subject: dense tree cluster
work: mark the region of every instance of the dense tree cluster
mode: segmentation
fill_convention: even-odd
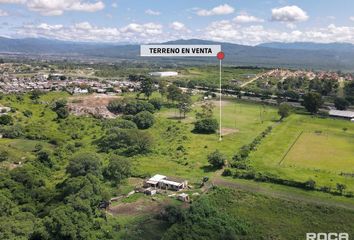
[[[216,205],[219,203],[211,201],[208,197],[202,197],[192,204],[188,210],[183,210],[172,207],[166,208],[162,216],[162,218],[172,225],[164,235],[162,240],[172,240],[193,239],[198,240],[213,239],[217,240],[234,239],[241,239],[243,235],[246,235],[247,231],[247,225],[243,222],[230,217],[227,212],[222,211],[218,211]],[[222,190],[218,190],[213,194],[223,194]]]
[[[113,150],[119,154],[132,156],[130,155],[142,154],[150,151],[152,147],[153,141],[152,136],[147,132],[140,131],[136,129],[128,129],[112,128],[107,130],[106,134],[102,137],[96,141],[96,143],[101,151],[109,152],[107,151]]]
[[[152,113],[156,110],[154,105],[150,103],[145,101],[141,101],[130,99],[118,99],[110,102],[107,107],[109,111],[110,111],[117,114],[121,114],[134,115],[140,112],[144,111],[148,111]]]

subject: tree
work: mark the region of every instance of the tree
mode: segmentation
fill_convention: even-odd
[[[289,104],[285,103],[281,103],[279,106],[278,113],[279,114],[281,118],[280,120],[282,120],[290,115],[292,108]]]
[[[161,98],[153,98],[149,100],[149,103],[153,105],[156,110],[160,110],[162,108],[163,102]]]
[[[151,150],[153,142],[151,135],[147,132],[140,131],[136,129],[125,129],[113,128],[108,130],[104,136],[96,141],[95,143],[99,146],[100,150],[108,152],[110,150],[115,150],[122,154],[131,156],[137,154],[143,154]]]
[[[316,182],[313,180],[311,179],[307,181],[306,180],[305,185],[307,189],[311,189],[311,190],[315,189],[316,185]]]
[[[175,85],[174,84],[170,84],[172,85],[168,86],[167,91],[167,99],[173,102],[174,102],[179,100],[182,94],[182,90]]]
[[[13,119],[10,115],[4,114],[5,115],[1,115],[0,118],[0,124],[3,125],[12,125],[13,123]]]
[[[142,111],[134,116],[134,121],[138,128],[141,129],[147,129],[151,127],[154,123],[154,118],[153,114],[147,111]]]
[[[346,99],[337,97],[336,99],[335,97],[334,104],[336,108],[336,109],[341,110],[346,110],[348,108],[349,104],[349,103]]]
[[[68,117],[69,115],[69,111],[67,107],[67,101],[63,99],[59,100],[58,100],[53,104],[52,109],[55,113],[56,112],[58,120],[59,119],[64,119]]]
[[[131,174],[131,165],[130,161],[124,158],[116,156],[114,156],[109,159],[109,163],[104,172],[104,176],[108,179],[116,183],[120,183],[123,179],[128,178]]]
[[[196,118],[198,119],[211,118],[213,117],[213,111],[215,107],[213,103],[209,101],[205,101],[201,106],[202,111],[201,112],[197,112],[196,114]]]
[[[344,194],[343,193],[346,188],[346,185],[339,183],[337,183],[336,186],[336,188],[340,194]]]
[[[144,78],[141,82],[141,92],[144,93],[145,96],[149,99],[149,98],[152,94],[154,90],[154,83],[151,78]]]
[[[304,99],[303,103],[302,103],[304,107],[305,107],[307,111],[313,114],[317,113],[320,107],[322,106],[323,102],[321,94],[313,92],[310,92],[305,95],[304,95],[303,99]]]
[[[167,92],[167,85],[165,81],[161,80],[162,81],[159,81],[158,85],[158,89],[161,95],[162,96],[164,96],[162,97],[166,96]]]
[[[0,153],[0,162],[2,162],[8,160],[9,154],[7,151],[3,150],[1,150]]]
[[[208,155],[208,162],[214,167],[219,169],[223,167],[225,165],[226,157],[218,150],[215,151]]]
[[[212,118],[204,118],[206,119],[201,119],[195,122],[194,132],[199,133],[209,134],[214,133],[217,131],[218,127],[218,123],[216,119]]]
[[[191,111],[192,101],[191,97],[190,95],[186,93],[182,93],[178,101],[178,108],[181,116],[182,112],[185,119],[187,113]]]
[[[105,122],[105,127],[110,128],[117,127],[115,128],[128,129],[136,129],[137,127],[137,125],[132,121],[124,119],[110,119]]]
[[[50,168],[53,166],[53,163],[50,157],[50,153],[48,151],[42,150],[36,153],[37,157],[37,158],[41,163]]]
[[[101,161],[98,155],[94,153],[86,152],[82,153],[79,153],[72,157],[66,169],[66,172],[70,174],[73,177],[80,176],[84,176],[90,173],[96,176],[100,176],[101,174]]]
[[[37,89],[34,90],[30,92],[30,96],[29,96],[31,100],[34,100],[32,101],[38,100],[43,93],[43,92]]]

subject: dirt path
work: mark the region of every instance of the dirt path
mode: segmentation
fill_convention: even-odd
[[[240,87],[244,87],[253,82],[259,79],[259,77],[258,76],[242,84],[241,85]]]
[[[334,207],[343,208],[354,211],[354,204],[346,203],[342,202],[338,202],[334,200],[329,200],[319,198],[312,196],[308,196],[301,194],[289,191],[285,191],[273,189],[260,185],[255,182],[249,181],[249,183],[236,182],[236,180],[232,181],[227,180],[220,177],[215,177],[212,181],[214,185],[219,186],[237,189],[254,193],[262,194],[267,196],[281,199],[291,201],[298,201],[318,205],[322,205],[330,207]]]

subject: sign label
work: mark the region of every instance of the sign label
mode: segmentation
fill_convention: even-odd
[[[221,45],[140,45],[140,56],[149,57],[215,57],[221,50]]]

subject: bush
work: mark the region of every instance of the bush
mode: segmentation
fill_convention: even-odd
[[[132,100],[121,99],[115,100],[114,100],[109,103],[107,107],[108,110],[116,114],[118,114],[122,113],[128,115],[134,115],[143,111],[147,111],[152,113],[156,110],[155,109],[154,105],[149,102]]]
[[[13,123],[13,118],[9,115],[3,114],[5,115],[1,115],[0,118],[0,124],[3,125],[12,125]]]
[[[195,122],[194,132],[198,133],[207,134],[211,134],[216,132],[218,128],[218,123],[216,119],[212,118],[204,118],[206,119],[202,119]]]
[[[133,121],[124,119],[109,119],[111,120],[107,120],[106,124],[105,122],[105,127],[109,127],[110,128],[115,127],[123,129],[137,129],[137,126]]]
[[[223,167],[225,165],[226,157],[218,150],[216,150],[216,151],[208,155],[208,162],[214,167],[219,169]]]
[[[116,183],[120,182],[131,175],[131,165],[129,160],[116,156],[114,156],[109,159],[109,163],[107,167],[105,168],[104,173],[105,178],[106,178]]]
[[[222,176],[232,176],[232,172],[231,169],[227,168],[225,169],[224,170],[222,174]]]
[[[99,176],[101,175],[101,162],[99,156],[94,153],[88,152],[84,153],[82,153],[78,154],[73,157],[72,157],[66,170],[71,176],[72,177],[80,176],[84,176],[90,173],[94,175]]]
[[[160,110],[162,107],[163,102],[161,98],[153,98],[149,100],[149,103],[153,105],[156,110]]]
[[[1,151],[0,152],[0,162],[2,162],[8,160],[9,154],[7,151],[3,150]]]
[[[335,104],[336,109],[341,110],[346,110],[350,104],[346,99],[337,97],[334,101],[334,106]]]
[[[147,111],[144,111],[139,113],[134,116],[134,121],[138,128],[141,129],[147,129],[153,126],[154,122],[155,122],[153,114]]]

